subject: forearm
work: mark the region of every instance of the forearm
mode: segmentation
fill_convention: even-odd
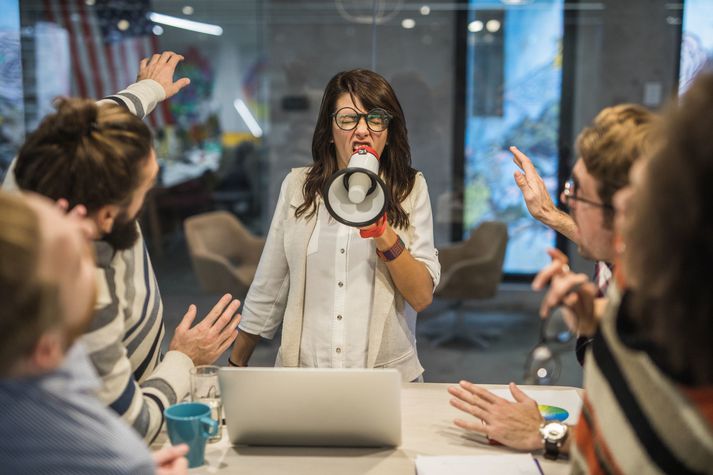
[[[547,213],[538,219],[544,224],[567,238],[579,246],[579,241],[577,235],[577,226],[571,216],[556,208],[554,208],[551,212]]]
[[[395,286],[407,302],[418,312],[422,311],[431,304],[433,296],[433,280],[425,265],[413,257],[406,248],[397,258],[386,263],[388,269]],[[397,242],[398,235],[388,226],[383,235],[375,239],[375,243],[378,249],[382,251],[388,250]]]
[[[120,105],[126,108],[133,114],[143,119],[147,115],[155,108],[158,103],[165,99],[166,95],[162,86],[157,82],[151,79],[145,79],[130,85],[125,89],[115,94],[103,98],[96,102],[100,105],[112,103]]]
[[[247,366],[250,358],[255,348],[261,337],[260,336],[243,331],[239,331],[238,335],[231,352],[230,359],[233,363],[242,366]]]

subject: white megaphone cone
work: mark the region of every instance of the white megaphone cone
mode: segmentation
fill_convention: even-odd
[[[334,173],[327,182],[323,190],[323,196],[327,210],[336,220],[346,225],[354,227],[365,227],[375,223],[384,215],[388,202],[388,194],[386,186],[379,176],[379,156],[372,148],[365,146],[359,146],[351,157],[347,167]]]

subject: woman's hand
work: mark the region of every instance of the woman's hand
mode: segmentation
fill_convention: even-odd
[[[476,418],[467,420],[457,419],[453,423],[460,428],[480,434],[511,448],[528,451],[543,449],[543,442],[539,429],[544,420],[539,411],[537,403],[518,388],[514,383],[510,383],[509,388],[515,402],[509,401],[496,395],[485,389],[467,381],[461,381],[458,386],[453,386],[448,388],[449,393],[454,396],[450,401],[451,405]]]

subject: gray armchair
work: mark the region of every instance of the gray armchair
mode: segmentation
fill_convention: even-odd
[[[201,286],[204,291],[220,293],[229,292],[235,296],[242,298],[246,295],[255,273],[264,245],[264,239],[255,236],[231,213],[224,211],[216,211],[190,217],[183,222],[190,255],[194,270]]]
[[[441,280],[434,294],[435,298],[452,300],[449,310],[455,312],[454,323],[444,332],[434,336],[433,344],[441,344],[454,340],[464,340],[468,343],[480,347],[488,347],[488,342],[484,333],[474,333],[467,328],[462,307],[465,301],[475,299],[487,299],[495,296],[502,277],[502,271],[508,239],[507,226],[502,222],[487,221],[480,224],[471,234],[469,239],[450,246],[439,249],[439,259],[442,267]]]

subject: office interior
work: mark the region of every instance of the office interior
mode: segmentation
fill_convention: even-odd
[[[545,249],[557,246],[569,255],[572,269],[592,275],[595,264],[580,257],[575,246],[531,217],[513,178],[514,166],[508,146],[515,145],[531,158],[556,200],[574,162],[576,134],[604,107],[629,101],[658,110],[683,91],[697,71],[710,64],[713,53],[713,3],[706,0],[611,0],[589,1],[551,0],[199,0],[1,0],[0,175],[4,174],[27,133],[51,110],[55,96],[103,97],[128,85],[135,79],[139,59],[155,51],[171,50],[185,57],[176,74],[191,78],[190,86],[157,109],[149,119],[161,168],[159,183],[149,196],[142,217],[143,234],[160,282],[169,337],[190,302],[206,312],[223,291],[243,300],[250,283],[238,269],[255,264],[261,248],[243,244],[266,236],[283,177],[291,170],[311,163],[311,141],[324,86],[336,72],[357,68],[373,69],[391,82],[405,112],[414,167],[424,173],[430,194],[436,247],[441,251],[467,241],[483,222],[496,221],[507,224],[506,250],[486,289],[473,287],[457,295],[440,296],[418,317],[417,342],[426,382],[452,382],[462,379],[486,383],[524,382],[526,357],[539,340],[541,294],[530,290],[531,277],[550,260]],[[221,210],[225,246],[196,252],[202,237],[187,238],[190,218]],[[560,367],[549,383],[582,387],[582,372],[569,343],[557,348]],[[259,345],[250,365],[272,366],[279,343],[265,341]],[[223,257],[221,271],[205,272],[205,261]]]

